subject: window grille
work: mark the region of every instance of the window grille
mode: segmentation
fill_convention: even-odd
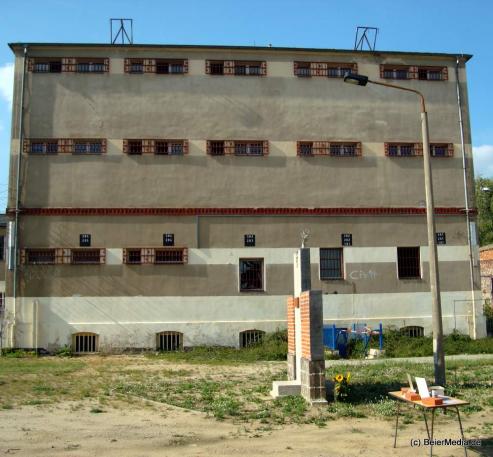
[[[175,249],[155,249],[155,253],[154,262],[156,264],[181,264],[185,263],[186,258],[185,257],[185,250],[182,248],[177,248]]]
[[[239,263],[240,281],[240,291],[258,291],[263,290],[263,259],[240,259]]]
[[[260,330],[248,330],[240,332],[239,337],[239,344],[240,348],[245,348],[261,343],[265,335],[265,332]]]
[[[397,247],[398,269],[398,275],[399,279],[408,279],[419,278],[421,277],[420,268],[420,247]]]
[[[245,234],[244,237],[244,246],[248,247],[252,247],[255,246],[256,242],[255,238],[255,234]]]
[[[225,148],[224,141],[209,141],[208,144],[208,153],[215,156],[220,155],[224,155],[225,153]]]
[[[239,141],[229,140],[227,141],[207,140],[207,154],[215,156],[233,154],[237,156],[263,156],[268,155],[269,149],[269,141]]]
[[[440,245],[445,245],[446,243],[446,233],[444,232],[437,232],[436,235],[436,243]]]
[[[184,149],[183,142],[162,141],[156,140],[155,145],[155,153],[165,155],[183,155]]]
[[[86,61],[82,60],[78,60],[76,68],[76,71],[80,73],[103,73],[106,71],[105,66],[104,59],[97,59],[92,60],[88,60]]]
[[[234,75],[257,76],[261,76],[261,62],[251,62],[247,63],[241,62],[236,62],[235,60],[234,67]]]
[[[103,152],[103,145],[101,140],[90,140],[86,141],[80,140],[74,140],[74,153],[79,154],[99,154]]]
[[[51,264],[55,264],[56,260],[55,249],[25,249],[25,260],[27,264],[36,265]]]
[[[101,249],[71,249],[71,264],[101,264]]]
[[[264,61],[232,61],[230,60],[224,61],[206,60],[206,74],[217,75],[226,75],[249,76],[265,76],[267,72],[267,63]]]
[[[259,156],[263,155],[263,146],[262,142],[235,142],[235,155],[242,156]]]
[[[430,155],[433,157],[452,157],[454,154],[454,145],[451,143],[447,144],[431,143],[430,146]]]
[[[437,81],[448,80],[448,72],[446,67],[418,67],[418,80]]]
[[[141,249],[127,249],[126,252],[126,262],[124,263],[131,264],[141,264],[142,260]]]
[[[84,154],[100,154],[106,152],[106,139],[60,139],[24,139],[24,153],[41,154],[54,154],[61,153]]]
[[[297,152],[298,156],[303,156],[308,157],[318,155],[327,155],[335,157],[344,157],[342,156],[352,157],[361,156],[362,153],[361,142],[340,142],[318,141],[297,141]]]
[[[294,75],[302,77],[319,76],[333,78],[342,78],[347,74],[357,74],[358,68],[356,63],[320,62],[298,62],[294,62]]]
[[[215,75],[220,75],[224,74],[224,63],[222,62],[211,62],[210,65],[210,72],[208,73]]]
[[[341,235],[341,244],[344,246],[352,246],[352,234],[348,233],[344,233],[342,234]]]
[[[39,60],[36,59],[32,67],[32,71],[38,73],[60,73],[62,70],[62,63],[61,59]]]
[[[392,157],[407,157],[420,156],[423,154],[422,145],[421,143],[385,143],[385,155]]]
[[[161,332],[156,334],[157,350],[159,351],[163,351],[167,352],[172,351],[178,351],[183,349],[183,334],[179,332],[173,331],[167,331]]]
[[[174,246],[174,234],[172,233],[167,233],[163,234],[163,246]]]
[[[27,145],[28,152],[35,154],[54,154],[58,153],[58,141],[50,140],[25,140],[25,145]],[[24,150],[26,150],[26,146],[25,146]]]
[[[416,338],[420,337],[424,337],[424,328],[420,326],[407,326],[400,329],[400,333],[408,337]]]
[[[142,154],[142,140],[129,140],[128,143],[128,153],[131,154]]]
[[[343,279],[343,252],[342,248],[320,248],[320,279]]]
[[[91,245],[91,235],[89,234],[80,234],[79,237],[79,245],[82,247],[90,247]]]
[[[85,332],[73,334],[73,347],[75,353],[93,353],[98,351],[99,335],[93,333]]]

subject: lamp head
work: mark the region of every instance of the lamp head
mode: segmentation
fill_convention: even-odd
[[[368,76],[355,74],[347,73],[344,77],[344,82],[356,85],[362,86],[366,86],[369,81],[369,80]]]

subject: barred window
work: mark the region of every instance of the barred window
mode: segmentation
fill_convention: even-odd
[[[350,233],[344,233],[342,234],[341,235],[341,244],[344,246],[352,246],[352,234]]]
[[[267,65],[265,61],[245,61],[223,60],[206,60],[206,74],[217,75],[255,76],[261,76],[266,75]]]
[[[210,141],[209,144],[209,154],[212,155],[224,155],[225,152],[224,141]]]
[[[98,351],[99,335],[94,333],[86,332],[80,332],[72,335],[73,343],[73,349],[75,353],[93,353]]]
[[[127,72],[137,74],[144,73],[144,63],[142,59],[130,59],[129,71]]]
[[[184,253],[184,249],[180,248],[174,249],[155,249],[155,253],[154,262],[156,264],[181,264],[185,263]]]
[[[386,79],[396,79],[400,80],[405,79],[414,79],[432,81],[443,81],[448,79],[448,71],[447,67],[410,66],[402,65],[384,64],[380,66],[380,77]]]
[[[400,333],[403,335],[414,338],[424,337],[424,328],[420,326],[407,326],[400,329]]]
[[[98,154],[102,153],[103,149],[102,142],[101,140],[90,140],[86,141],[80,140],[75,140],[74,145],[74,153],[79,154]]]
[[[399,279],[408,279],[419,278],[421,277],[420,266],[420,247],[397,247],[398,271],[398,275]]]
[[[224,63],[222,62],[210,62],[210,74],[216,75],[220,75],[224,74]]]
[[[454,154],[454,147],[452,143],[447,144],[439,143],[441,144],[435,143],[431,143],[430,146],[430,155],[433,157],[452,157]]]
[[[387,156],[396,157],[404,157],[421,156],[423,152],[422,149],[422,144],[418,143],[385,143],[385,152]]]
[[[128,153],[131,154],[142,154],[142,140],[129,140],[128,143]]]
[[[234,71],[235,75],[246,75],[259,76],[261,73],[261,62],[236,62],[235,60],[234,67]]]
[[[299,155],[304,156],[309,156],[313,155],[313,143],[311,142],[300,142],[299,145]]]
[[[61,59],[56,59],[38,60],[36,59],[34,63],[32,71],[39,73],[60,73],[62,70],[62,63]]]
[[[244,348],[258,344],[262,341],[265,335],[265,332],[260,330],[246,330],[239,333],[239,344],[240,348]]]
[[[312,76],[319,76],[333,78],[342,78],[347,74],[357,74],[357,63],[325,62],[306,62],[296,61],[294,64],[294,75],[303,77]]]
[[[320,248],[320,279],[343,279],[343,248]]]
[[[440,81],[444,79],[444,74],[443,67],[437,67],[439,68],[431,67],[419,67],[418,70],[418,80]]]
[[[36,141],[31,141],[30,146],[29,152],[35,154],[54,154],[58,153],[58,141],[52,140],[43,141],[39,140],[34,140]]]
[[[27,264],[36,265],[51,264],[55,264],[56,254],[55,249],[50,249],[25,249],[26,261]]]
[[[184,65],[183,61],[172,61],[168,60],[158,59],[156,61],[156,74],[179,74],[184,73]]]
[[[102,58],[98,59],[77,59],[76,70],[79,73],[104,73],[106,69],[105,63],[105,59]]]
[[[163,351],[167,352],[172,351],[178,351],[183,349],[183,335],[181,332],[171,331],[164,331],[156,334],[156,345],[158,351]]]
[[[89,234],[80,234],[79,237],[79,245],[82,247],[90,247],[91,245],[91,235]]]
[[[235,142],[235,155],[250,156],[258,156],[263,155],[263,146],[262,142]]]
[[[240,259],[239,262],[240,287],[240,291],[259,291],[263,290],[263,259]]]
[[[126,263],[129,264],[141,264],[142,260],[141,249],[127,249],[126,252]]]
[[[299,141],[297,144],[297,152],[299,156],[304,156],[327,155],[335,157],[341,157],[345,156],[350,157],[361,156],[361,143],[357,142],[340,142],[318,141]]]
[[[333,156],[355,156],[356,154],[357,144],[353,143],[331,143],[330,146],[330,155]]]
[[[71,249],[71,264],[101,264],[101,249]]]
[[[446,233],[444,232],[436,232],[436,243],[439,245],[445,245],[446,243]]]
[[[155,145],[155,153],[165,155],[183,155],[183,142],[178,142],[166,141],[156,140]]]

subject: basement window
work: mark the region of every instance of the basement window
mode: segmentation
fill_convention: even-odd
[[[26,263],[29,264],[34,265],[55,264],[56,254],[54,249],[26,249],[25,251],[26,259]]]
[[[94,353],[98,351],[99,337],[97,334],[88,332],[81,332],[81,333],[72,334],[74,352],[79,354],[82,353]]]
[[[101,264],[101,249],[71,249],[71,264]]]
[[[414,338],[423,337],[424,337],[424,328],[420,326],[407,326],[400,329],[400,333],[405,336]]]
[[[156,334],[156,346],[158,351],[170,352],[173,351],[178,351],[183,349],[183,335],[181,332],[171,331],[164,331]]]
[[[324,280],[339,279],[343,279],[343,248],[320,248],[320,279]]]
[[[399,279],[414,279],[421,278],[420,265],[420,247],[397,247],[398,273]]]
[[[240,332],[239,337],[239,344],[240,348],[245,348],[261,343],[265,335],[265,332],[260,330],[248,330]]]
[[[239,261],[240,291],[263,291],[263,259],[240,259]]]

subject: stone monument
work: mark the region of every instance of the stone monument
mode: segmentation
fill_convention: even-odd
[[[275,398],[290,395],[301,395],[312,404],[326,404],[325,371],[325,366],[323,340],[323,317],[322,294],[320,290],[311,290],[311,280],[310,249],[304,247],[308,234],[304,231],[302,235],[302,247],[294,255],[294,296],[288,297],[287,304],[288,350],[287,358],[288,370],[288,381],[274,381],[271,395]]]

